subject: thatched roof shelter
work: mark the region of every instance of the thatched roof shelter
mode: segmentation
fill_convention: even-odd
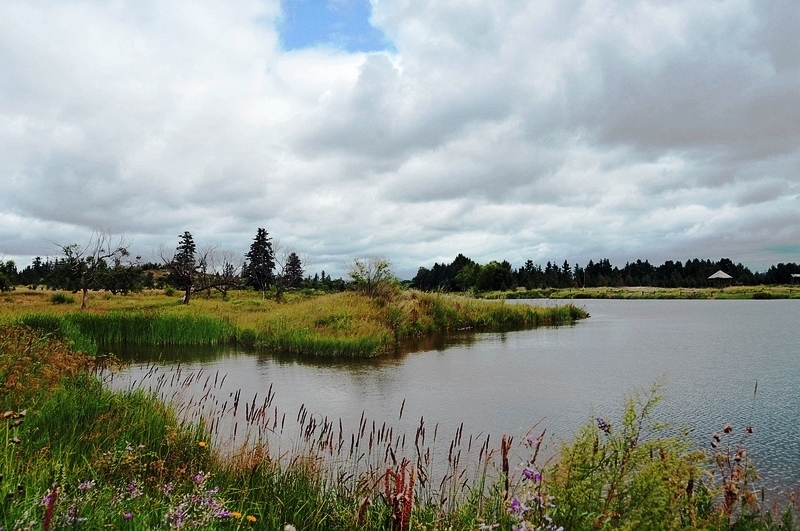
[[[708,278],[709,280],[716,279],[721,279],[732,280],[733,277],[729,275],[721,270],[719,270],[709,277]]]
[[[733,280],[732,276],[726,273],[721,270],[719,270],[707,278],[712,285],[731,285]]]

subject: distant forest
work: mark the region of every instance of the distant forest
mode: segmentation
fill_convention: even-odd
[[[515,268],[507,261],[480,264],[460,253],[451,263],[435,263],[432,268],[420,267],[413,279],[402,283],[424,291],[479,292],[529,289],[600,287],[632,287],[636,286],[697,288],[711,286],[708,277],[720,270],[732,276],[732,285],[776,285],[793,283],[792,274],[800,274],[800,265],[793,263],[773,265],[764,272],[755,272],[726,258],[715,261],[694,258],[686,261],[668,261],[656,266],[644,259],[626,263],[623,267],[612,266],[609,260],[590,261],[583,268],[577,264],[548,262],[543,266],[529,260],[521,267]],[[98,267],[92,268],[92,256],[77,258],[68,252],[75,246],[67,246],[65,256],[53,258],[35,258],[31,264],[19,269],[13,261],[0,262],[0,292],[18,285],[77,291],[84,285],[92,289],[103,289],[116,293],[171,286],[182,290],[182,284],[170,267],[172,261],[145,263],[129,259],[126,253],[122,259],[94,260]],[[225,260],[215,260],[212,255],[203,255],[197,262],[194,290],[221,290],[245,288],[251,275],[246,261],[234,268]],[[334,279],[323,271],[319,274],[305,275],[298,259],[294,273],[290,253],[287,260],[271,261],[266,286],[275,284],[290,288],[306,288],[336,291],[348,289],[350,282],[342,279]],[[86,270],[92,270],[91,282],[86,282]],[[276,258],[269,247],[270,259]]]
[[[460,253],[450,264],[435,263],[431,269],[420,267],[410,286],[426,291],[435,290],[458,292],[473,290],[478,292],[523,289],[644,286],[655,287],[678,287],[689,288],[706,287],[710,285],[708,277],[720,270],[732,277],[731,283],[735,285],[768,285],[789,284],[793,281],[792,274],[800,274],[800,265],[793,263],[773,265],[767,271],[755,273],[740,263],[735,265],[730,259],[724,258],[717,261],[692,259],[685,262],[669,260],[657,266],[646,260],[626,263],[622,268],[612,265],[608,259],[602,259],[596,262],[590,260],[584,268],[576,264],[572,266],[565,260],[561,266],[554,262],[548,262],[544,267],[529,260],[521,267],[516,269],[507,261],[494,261],[481,265]]]

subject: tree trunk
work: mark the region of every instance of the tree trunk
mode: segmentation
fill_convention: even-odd
[[[185,289],[185,294],[183,300],[183,304],[189,304],[192,292],[192,286],[190,285]]]
[[[87,308],[88,298],[88,288],[87,284],[86,273],[82,271],[81,278],[82,299],[81,306],[81,310],[85,310]]]

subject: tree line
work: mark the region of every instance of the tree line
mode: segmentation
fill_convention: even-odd
[[[125,294],[154,288],[182,290],[184,303],[189,303],[194,293],[204,292],[209,296],[214,290],[227,298],[228,290],[255,288],[266,298],[268,292],[280,301],[287,290],[302,288],[323,289],[327,291],[340,291],[347,285],[343,279],[333,279],[323,271],[313,276],[305,276],[305,265],[298,254],[275,243],[264,228],[258,229],[248,252],[242,256],[230,251],[221,251],[214,245],[198,247],[191,233],[185,230],[173,252],[162,247],[160,253],[161,263],[142,262],[140,256],[131,256],[125,236],[97,229],[86,244],[53,244],[59,251],[58,256],[45,258],[37,257],[26,267],[19,269],[13,260],[0,262],[0,291],[10,290],[19,285],[71,291],[82,294],[82,308],[86,307],[88,290],[107,290],[114,294]]]
[[[19,285],[81,292],[85,309],[88,290],[106,290],[114,294],[136,292],[146,289],[173,289],[183,291],[183,301],[188,303],[196,292],[205,292],[208,297],[215,291],[226,297],[229,290],[254,289],[266,297],[268,293],[280,301],[287,290],[307,288],[338,292],[353,287],[369,294],[390,279],[395,280],[388,260],[378,258],[354,260],[348,273],[351,281],[332,278],[323,271],[313,276],[306,275],[306,265],[297,253],[274,242],[265,228],[258,228],[248,251],[243,255],[228,251],[221,251],[214,245],[198,247],[188,230],[181,235],[174,250],[161,249],[159,263],[141,261],[141,256],[131,256],[125,236],[97,229],[86,244],[54,244],[60,254],[53,258],[35,257],[31,264],[19,270],[12,260],[0,262],[0,291],[10,290]],[[779,263],[762,272],[755,272],[726,258],[715,261],[694,258],[685,262],[669,260],[658,266],[641,260],[628,262],[622,267],[613,266],[607,258],[589,262],[583,267],[578,264],[548,262],[544,267],[528,259],[522,267],[515,268],[506,260],[480,264],[460,253],[451,263],[435,263],[431,268],[421,267],[408,285],[425,291],[478,292],[524,289],[643,286],[695,288],[709,286],[708,277],[720,269],[732,276],[735,285],[775,285],[792,283],[792,274],[800,274],[800,265],[793,263]]]
[[[428,291],[437,290],[452,292],[475,291],[481,292],[526,289],[645,286],[667,288],[673,287],[692,288],[709,286],[708,277],[720,270],[732,276],[732,283],[739,285],[768,285],[789,284],[793,281],[792,274],[800,274],[800,265],[793,263],[773,265],[765,272],[754,272],[740,263],[736,264],[726,257],[716,261],[693,258],[685,262],[669,260],[660,265],[654,265],[645,259],[627,263],[621,268],[613,265],[605,258],[596,262],[591,260],[583,267],[577,264],[572,265],[566,260],[560,265],[556,262],[548,262],[544,267],[528,259],[522,267],[515,268],[507,261],[491,261],[482,265],[460,253],[451,263],[435,263],[432,268],[420,267],[410,285],[415,288]]]

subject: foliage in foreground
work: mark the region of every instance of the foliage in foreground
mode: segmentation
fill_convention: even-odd
[[[753,468],[730,426],[711,438],[715,447],[710,455],[692,448],[685,436],[670,435],[650,418],[658,390],[631,398],[618,422],[597,418],[586,425],[549,460],[540,463],[545,433],[524,439],[516,450],[507,436],[496,453],[488,443],[462,443],[460,433],[453,439],[443,480],[429,477],[434,467],[426,448],[424,423],[419,426],[410,455],[404,456],[398,436],[364,425],[351,438],[335,431],[333,422],[320,424],[300,412],[295,447],[276,449],[263,440],[221,454],[203,421],[193,424],[181,421],[174,410],[144,391],[119,392],[109,390],[85,368],[93,361],[72,353],[59,342],[24,328],[0,329],[0,408],[7,412],[0,421],[1,476],[0,529],[172,529],[282,529],[287,525],[313,530],[382,529],[395,531],[447,529],[797,529],[793,507],[775,515],[761,509],[753,492]],[[276,425],[252,408],[245,408],[259,433]],[[477,459],[468,467],[461,459]]]

